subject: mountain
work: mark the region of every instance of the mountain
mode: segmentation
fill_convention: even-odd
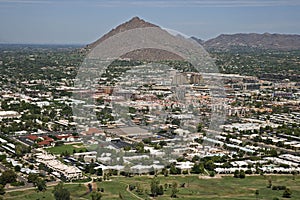
[[[300,50],[300,35],[278,34],[274,34],[266,33],[262,34],[252,33],[247,34],[243,33],[239,33],[237,34],[222,34],[214,38],[201,43],[205,49],[210,50],[217,50],[224,51],[222,50],[243,49],[259,49],[280,50]]]
[[[262,34],[252,33],[239,33],[235,34],[222,34],[216,37],[206,41],[199,39],[195,37],[190,38],[194,40],[200,44],[207,50],[227,51],[228,50],[254,50],[258,49],[279,50],[287,51],[285,50],[300,50],[300,35],[280,34],[274,34],[266,33]],[[138,17],[134,17],[126,22],[121,24],[104,35],[99,39],[91,44],[87,45],[85,49],[89,51],[108,38],[112,36],[130,29],[150,27],[154,27],[161,28],[154,24],[147,22],[142,19]],[[135,60],[181,60],[183,59],[174,54],[169,52],[157,49],[143,49],[131,52],[130,52],[122,56],[124,58],[129,58]]]
[[[158,26],[151,23],[147,22],[142,19],[141,19],[138,17],[133,17],[132,19],[118,26],[107,33],[101,37],[101,38],[94,42],[86,46],[91,49],[93,48],[103,41],[112,36],[125,31],[128,30],[137,28],[154,27],[158,27]]]
[[[145,48],[146,49],[141,49],[126,53],[126,54],[121,56],[121,58],[124,58],[134,60],[139,60],[143,61],[147,60],[149,61],[170,60],[183,60],[180,56],[176,55],[173,53],[163,50],[159,49]],[[99,44],[108,38],[122,32],[132,29],[138,28],[155,27],[160,28],[160,27],[154,24],[147,22],[142,19],[138,17],[133,17],[133,18],[126,22],[118,26],[107,33],[101,37],[101,38],[94,42],[86,46],[86,50],[90,51],[91,50]]]

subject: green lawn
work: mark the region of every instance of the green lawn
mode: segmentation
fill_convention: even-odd
[[[117,179],[115,179],[115,180],[103,182],[98,182],[97,185],[98,188],[102,188],[104,189],[103,198],[101,199],[114,200],[119,200],[119,192],[123,196],[125,200],[129,199],[132,200],[138,200],[138,198],[134,197],[131,193],[126,190],[128,185],[128,184],[122,181],[120,181]],[[123,178],[120,179],[123,180]]]
[[[220,178],[206,179],[200,179],[196,176],[188,176],[184,177],[178,176],[165,177],[159,176],[160,182],[164,187],[164,183],[172,184],[173,182],[177,182],[179,186],[185,183],[185,188],[179,188],[178,197],[177,199],[186,199],[190,200],[201,199],[211,199],[209,200],[218,199],[239,200],[246,199],[244,200],[256,199],[255,191],[259,189],[259,199],[272,200],[276,197],[283,199],[282,197],[283,191],[275,191],[266,187],[268,184],[268,177],[260,176],[249,176],[244,179],[237,179],[230,176]],[[272,181],[273,185],[284,185],[291,189],[292,193],[292,200],[300,199],[300,178],[293,180],[292,176],[272,176]],[[151,177],[137,177],[139,176],[131,178],[113,178],[111,183],[134,184],[140,183],[144,190],[150,191],[150,187]],[[170,199],[171,190],[169,187],[163,196],[156,197],[157,200],[163,200]],[[144,194],[139,196],[144,199],[146,199],[148,195]],[[104,186],[108,183],[104,182],[99,184]]]
[[[8,192],[4,195],[4,199],[9,199],[16,200],[14,199],[25,200],[38,200],[36,199],[43,200],[54,200],[54,197],[52,192],[54,187],[50,187],[44,192],[37,192],[36,190],[32,189],[24,191]],[[85,199],[91,199],[90,194],[86,195],[86,187],[82,184],[65,184],[65,186],[70,192],[72,200],[73,199],[80,199],[78,198]]]
[[[79,143],[80,144],[73,144],[58,146],[53,147],[44,149],[51,153],[56,154],[61,154],[62,152],[66,152],[66,151],[70,153],[71,154],[73,154],[73,150],[76,150],[74,151],[79,152],[81,150],[86,151],[86,149],[83,145]],[[81,148],[78,148],[79,147]]]
[[[255,191],[259,189],[259,199],[272,200],[276,197],[281,200],[285,200],[282,197],[283,191],[275,191],[266,187],[268,184],[268,177],[260,176],[249,176],[244,179],[237,179],[230,176],[219,178],[206,179],[198,178],[198,176],[173,176],[167,177],[159,176],[160,183],[163,185],[166,183],[171,184],[176,181],[179,186],[185,183],[185,187],[179,187],[178,200],[184,199],[191,200],[212,200],[216,199],[235,200],[256,200]],[[147,199],[150,191],[150,184],[152,177],[148,176],[137,176],[129,178],[121,177],[112,177],[110,181],[101,182],[97,182],[97,187],[104,189],[103,197],[102,200],[115,200],[119,199],[119,193],[127,200],[139,200],[133,194],[126,190],[129,184],[140,184],[144,190],[143,194],[138,195],[134,191],[132,192],[143,199]],[[38,199],[55,200],[52,193],[53,187],[49,187],[45,193],[38,193],[34,190],[30,190],[19,192],[11,192],[4,195],[5,199],[11,199],[34,200]],[[273,186],[274,185],[284,185],[291,189],[292,193],[292,198],[289,200],[296,200],[300,199],[300,177],[296,177],[294,181],[290,175],[285,175],[283,176],[271,176]],[[86,194],[86,187],[82,184],[67,184],[65,185],[71,193],[73,200],[80,199],[91,199],[90,194]],[[170,200],[171,189],[169,187],[163,196],[156,197],[155,200]]]

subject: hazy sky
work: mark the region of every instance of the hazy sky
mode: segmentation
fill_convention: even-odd
[[[300,0],[202,0],[145,0],[141,1],[135,0],[59,0],[0,0],[0,43],[45,43],[68,44],[72,43],[81,44],[91,43],[116,26],[126,21],[135,16],[139,17],[163,27],[176,30],[188,36],[195,36],[202,39],[208,39],[216,36],[222,33],[254,32],[261,33],[267,32],[274,33],[283,33],[300,34]]]

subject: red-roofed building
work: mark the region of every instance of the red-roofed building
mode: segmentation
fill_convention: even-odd
[[[27,138],[28,139],[34,142],[34,141],[38,139],[39,137],[35,135],[28,135]]]
[[[74,136],[71,134],[66,134],[62,135],[56,135],[56,137],[58,140],[72,142],[76,141],[79,137],[80,136]]]
[[[90,128],[86,131],[81,132],[81,134],[85,135],[89,135],[100,134],[101,135],[105,133],[103,131],[96,128]]]
[[[33,143],[37,140],[40,139],[38,140],[43,140],[37,143],[40,147],[43,146],[49,146],[53,144],[54,144],[54,139],[49,137],[50,136],[42,136],[32,135],[28,135],[26,136],[27,140],[28,140]]]
[[[59,140],[65,140],[72,135],[68,134],[66,135],[56,135],[55,137]]]
[[[48,146],[52,145],[53,141],[49,140],[44,140],[42,141],[37,143],[39,147],[44,146],[42,147],[47,146]]]

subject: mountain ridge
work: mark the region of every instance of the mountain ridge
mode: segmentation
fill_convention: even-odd
[[[235,50],[244,49],[256,49],[279,50],[287,51],[290,50],[300,50],[300,35],[296,34],[290,34],[268,33],[267,32],[262,34],[258,33],[245,33],[225,34],[221,34],[214,38],[205,41],[196,37],[192,36],[191,39],[195,40],[207,50],[214,50],[225,51],[235,49]],[[112,36],[130,29],[149,27],[156,27],[160,28],[159,26],[152,23],[146,21],[136,16],[129,20],[119,25],[115,28],[111,30],[93,43],[86,45],[86,49],[92,49],[103,41]],[[135,53],[135,57],[140,56]],[[156,54],[160,54],[157,51]],[[147,54],[149,54],[149,49]],[[172,58],[175,56],[171,56]]]
[[[240,48],[255,48],[259,49],[280,50],[286,51],[291,50],[300,50],[300,35],[294,34],[265,33],[262,34],[258,33],[236,33],[234,34],[221,34],[214,38],[207,40],[202,43],[200,43],[205,49],[210,50],[228,50]]]

